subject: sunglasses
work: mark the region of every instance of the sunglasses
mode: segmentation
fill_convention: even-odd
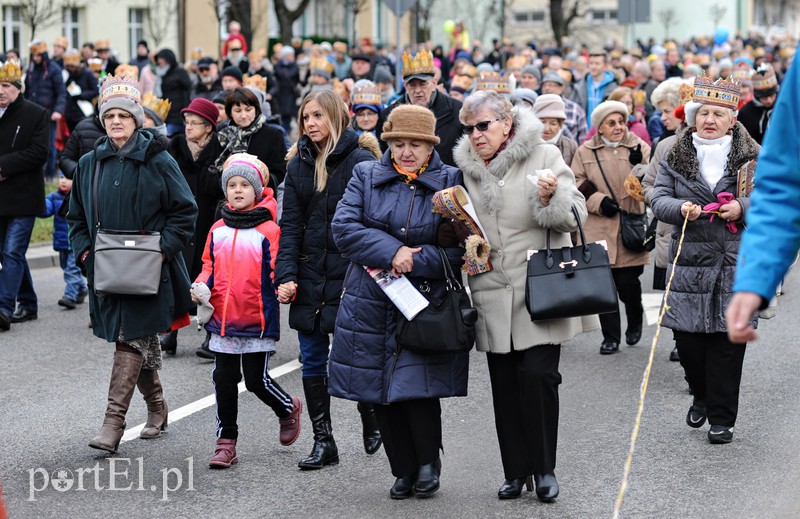
[[[479,122],[474,125],[465,125],[463,128],[463,133],[466,135],[471,135],[476,128],[480,133],[487,131],[489,126],[491,123],[499,121],[501,119],[495,119],[488,121],[483,121]]]

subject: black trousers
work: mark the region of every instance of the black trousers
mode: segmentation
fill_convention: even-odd
[[[284,418],[290,415],[293,408],[291,396],[283,390],[279,384],[269,376],[269,362],[272,352],[260,352],[256,353],[236,354],[216,353],[215,358],[215,365],[212,376],[215,387],[217,434],[217,438],[238,439],[238,427],[237,423],[238,411],[238,384],[244,375],[246,389],[253,393],[273,410],[278,417]]]
[[[740,385],[746,344],[730,342],[726,333],[692,333],[675,331],[674,336],[686,377],[695,399],[706,403],[708,421],[710,425],[734,426],[737,417]]]
[[[438,398],[412,400],[382,405],[375,405],[374,408],[385,451],[389,460],[392,473],[395,477],[403,477],[416,473],[420,466],[434,462],[438,457],[442,442],[441,406]]]
[[[624,304],[629,330],[641,326],[643,322],[642,290],[639,278],[644,270],[644,266],[613,268],[612,273],[619,298]],[[621,342],[621,320],[619,310],[615,312],[599,315],[604,342]]]
[[[556,456],[559,412],[559,400],[558,387],[562,380],[558,369],[561,349],[559,344],[537,346],[521,351],[512,351],[507,354],[487,354],[496,426],[502,462],[506,479],[520,479],[532,474],[545,474],[553,471],[556,464]]]

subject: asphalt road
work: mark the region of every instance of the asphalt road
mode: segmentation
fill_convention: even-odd
[[[485,355],[472,352],[469,397],[443,401],[444,447],[441,491],[428,500],[391,501],[387,492],[393,482],[383,450],[371,457],[363,453],[356,403],[333,400],[334,427],[342,463],[317,472],[300,472],[295,463],[309,452],[312,443],[309,420],[304,415],[302,436],[292,447],[279,446],[277,418],[251,394],[240,395],[240,463],[230,470],[210,471],[206,464],[214,445],[214,407],[206,407],[175,421],[177,410],[212,394],[211,362],[198,359],[193,352],[202,337],[193,329],[180,332],[178,357],[166,359],[162,375],[173,421],[164,437],[148,441],[136,439],[122,444],[117,455],[107,458],[86,445],[101,426],[113,348],[90,335],[87,307],[68,312],[55,305],[63,287],[58,268],[34,270],[34,282],[41,299],[38,320],[13,326],[10,332],[0,333],[0,425],[0,474],[10,518],[85,517],[348,517],[490,517],[579,518],[611,517],[627,454],[642,376],[656,327],[647,327],[641,343],[612,356],[599,356],[600,331],[579,336],[562,347],[561,418],[557,470],[562,493],[554,504],[544,505],[527,493],[519,500],[500,502],[495,496],[503,478],[495,435]],[[658,347],[622,517],[800,517],[798,432],[800,428],[800,377],[796,334],[800,281],[795,273],[790,276],[775,319],[762,323],[761,340],[748,348],[734,443],[717,447],[706,442],[706,429],[689,429],[683,421],[691,399],[679,365],[668,361],[672,334],[665,329]],[[284,337],[272,365],[273,369],[297,358],[297,336],[287,328],[284,316]],[[128,428],[144,423],[147,411],[137,392],[128,415]],[[292,394],[302,395],[300,372],[295,369],[277,379]],[[650,286],[649,270],[643,284]]]

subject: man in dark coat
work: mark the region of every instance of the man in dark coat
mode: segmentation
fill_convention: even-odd
[[[292,47],[284,46],[280,51],[278,63],[274,66],[274,72],[277,88],[277,92],[273,94],[274,106],[281,118],[281,124],[288,135],[291,131],[291,121],[297,114],[298,109],[297,104],[297,87],[300,82],[299,69],[294,60],[294,51]]]
[[[766,63],[761,65],[752,77],[753,89],[753,99],[742,107],[738,115],[738,119],[757,143],[761,144],[765,133],[768,127],[779,89],[774,70],[770,64]]]
[[[161,49],[156,56],[156,72],[157,76],[156,87],[153,92],[156,97],[170,100],[171,106],[166,121],[168,136],[171,137],[178,133],[183,133],[183,119],[180,111],[189,105],[192,84],[188,72],[179,65],[173,51],[169,49]]]
[[[192,94],[192,99],[199,97],[212,101],[216,95],[223,91],[217,63],[212,57],[202,57],[198,62],[198,81]]]
[[[434,80],[433,60],[431,55],[429,61],[423,54],[430,56],[429,51],[420,51],[403,71],[403,78],[406,94],[381,112],[376,129],[376,135],[380,141],[382,152],[387,149],[386,143],[380,140],[383,126],[392,110],[398,106],[405,104],[413,104],[426,107],[432,111],[436,117],[436,134],[441,141],[435,148],[444,164],[454,166],[453,149],[457,141],[463,133],[463,126],[459,120],[459,113],[462,103],[437,90]],[[426,67],[426,63],[430,63],[430,67]]]
[[[9,330],[11,322],[23,322],[37,317],[38,303],[25,255],[29,244],[36,216],[45,211],[44,183],[42,169],[47,159],[50,126],[48,113],[45,108],[24,99],[21,93],[22,73],[17,63],[5,63],[3,69],[4,82],[0,82],[0,259],[2,265],[0,272],[0,331]]]

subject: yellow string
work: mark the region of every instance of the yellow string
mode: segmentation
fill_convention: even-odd
[[[685,235],[685,232],[688,221],[688,212],[683,223],[676,253],[672,266],[672,270],[666,287],[661,309],[657,324],[656,332],[652,342],[648,363],[644,372],[640,391],[640,395],[637,414],[633,430],[628,454],[624,469],[624,473],[615,504],[613,518],[618,519],[628,485],[628,481],[630,474],[636,445],[638,438],[644,406],[644,402],[651,372],[655,353],[660,334],[663,318],[666,312],[670,307],[666,304],[669,295],[675,272],[677,261],[680,256]]]

